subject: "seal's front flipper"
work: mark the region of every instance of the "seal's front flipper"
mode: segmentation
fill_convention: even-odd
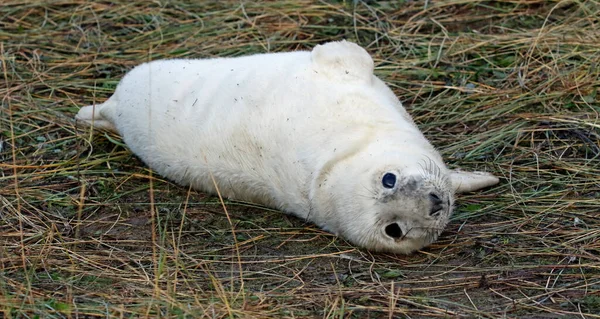
[[[316,73],[327,77],[332,80],[347,82],[358,81],[370,85],[373,77],[374,63],[371,57],[366,50],[354,43],[343,40],[338,42],[331,42],[314,47],[311,53],[311,59],[313,68]]]
[[[92,105],[82,107],[75,117],[77,124],[80,124],[110,131],[114,132],[118,132],[115,126],[102,115],[100,111],[105,106],[105,102],[104,104]]]
[[[452,183],[456,193],[463,193],[475,191],[487,187],[492,186],[498,183],[499,181],[498,177],[486,172],[478,172],[480,171],[469,172],[457,170],[453,170],[450,175]]]

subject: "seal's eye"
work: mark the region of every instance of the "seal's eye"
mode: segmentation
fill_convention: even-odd
[[[395,186],[396,180],[396,175],[395,175],[391,173],[386,173],[383,177],[382,179],[382,183],[385,188],[392,188]]]
[[[385,233],[389,236],[395,239],[401,238],[403,234],[401,229],[397,223],[393,223],[385,227]]]

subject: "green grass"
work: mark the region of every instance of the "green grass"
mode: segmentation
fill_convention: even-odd
[[[3,318],[152,317],[185,318],[275,318],[286,317],[363,318],[600,318],[600,103],[600,3],[596,1],[315,1],[65,1],[3,0],[0,10],[0,313]],[[318,43],[345,38],[359,43],[374,56],[377,74],[394,90],[429,139],[438,147],[450,166],[491,171],[502,178],[500,185],[474,194],[460,195],[452,222],[436,244],[410,256],[369,253],[300,220],[248,203],[226,202],[228,216],[217,198],[174,184],[151,172],[112,134],[93,134],[74,125],[73,116],[82,105],[105,101],[128,69],[145,61],[164,58],[202,58],[309,49]]]

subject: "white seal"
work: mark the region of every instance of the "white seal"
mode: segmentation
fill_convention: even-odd
[[[497,177],[484,173],[469,173],[448,170],[439,154],[421,133],[392,91],[373,74],[373,61],[367,52],[356,44],[344,41],[317,45],[312,51],[252,55],[244,57],[197,60],[163,60],[142,64],[126,74],[111,97],[102,104],[82,108],[75,118],[97,127],[117,131],[131,150],[152,169],[175,182],[215,194],[217,186],[222,195],[231,199],[252,202],[276,208],[298,216],[370,250],[408,254],[433,242],[443,230],[452,212],[455,191],[470,191],[498,183]]]

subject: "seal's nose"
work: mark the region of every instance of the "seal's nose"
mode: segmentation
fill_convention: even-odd
[[[429,199],[431,202],[430,216],[432,216],[438,213],[443,209],[442,202],[442,201],[438,195],[432,192],[432,193],[429,194]]]

